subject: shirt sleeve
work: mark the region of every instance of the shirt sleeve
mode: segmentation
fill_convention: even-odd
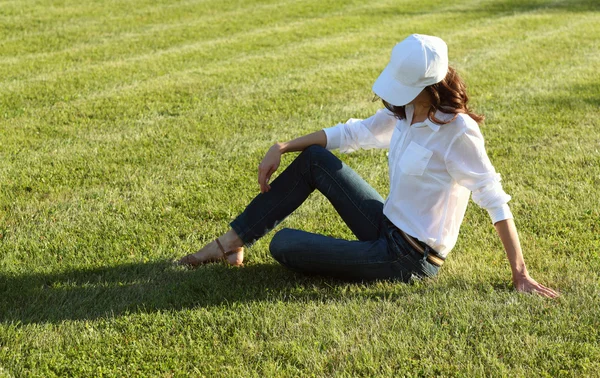
[[[381,109],[372,116],[364,120],[358,119],[350,119],[345,123],[341,123],[332,127],[323,129],[327,137],[326,149],[330,150],[337,149],[344,153],[348,153],[360,149],[383,148],[389,148],[390,142],[395,125],[397,121],[393,114],[386,109]]]
[[[471,191],[474,202],[487,210],[493,223],[513,217],[509,207],[507,203],[511,198],[502,188],[500,175],[496,172],[487,155],[485,150],[483,137],[478,127],[468,127],[453,139],[445,157],[446,166],[450,174],[458,183]]]

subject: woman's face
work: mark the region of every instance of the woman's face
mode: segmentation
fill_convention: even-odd
[[[423,89],[412,101],[407,104],[407,105],[411,105],[416,106],[414,105],[425,107],[430,107],[432,103],[431,98],[427,90]]]

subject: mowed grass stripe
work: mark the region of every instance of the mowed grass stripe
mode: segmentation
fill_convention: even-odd
[[[56,75],[65,75],[82,69],[81,61],[87,61],[85,69],[106,65],[118,65],[141,60],[149,60],[164,54],[177,54],[182,52],[200,50],[208,47],[225,45],[233,42],[234,46],[231,51],[239,51],[243,52],[252,50],[257,42],[271,34],[290,37],[290,32],[306,34],[314,26],[318,26],[318,31],[324,32],[325,19],[334,16],[347,17],[349,22],[363,21],[367,19],[375,20],[369,13],[375,12],[379,9],[388,9],[395,3],[385,2],[380,2],[376,6],[361,4],[355,6],[335,7],[319,13],[301,11],[311,4],[298,3],[291,6],[282,5],[283,10],[273,17],[273,10],[257,7],[248,12],[241,18],[227,15],[223,18],[219,13],[215,19],[208,18],[205,23],[205,17],[200,19],[202,29],[193,31],[193,36],[187,36],[194,42],[182,41],[175,41],[174,46],[169,45],[157,46],[166,37],[153,35],[135,35],[145,37],[125,45],[120,38],[116,41],[106,40],[110,48],[115,47],[117,51],[110,50],[92,51],[93,56],[87,56],[78,50],[73,51],[78,55],[59,60],[61,63]],[[43,61],[34,63],[27,58],[28,66],[22,67],[21,61],[15,61],[12,66],[7,67],[5,76],[23,79],[18,76],[19,69],[27,68],[26,73],[31,74],[30,65],[35,64],[51,68],[57,64],[55,56],[49,56]],[[39,74],[24,80],[42,80],[53,79],[52,75]],[[98,64],[89,62],[97,60],[96,55],[102,57],[111,57],[109,61],[101,60]],[[223,19],[234,18],[227,22],[227,31],[223,32]],[[253,38],[253,44],[247,45],[248,38]],[[167,42],[171,36],[176,34],[168,33],[166,38]],[[315,31],[309,35],[316,35]],[[305,13],[307,18],[302,18]],[[262,12],[254,12],[258,9]],[[279,43],[285,43],[285,39]]]
[[[200,61],[213,56],[220,57],[230,55],[238,50],[236,46],[232,46],[229,44],[224,47],[225,52],[213,51],[206,52],[200,56],[188,56],[174,64],[172,58],[166,57],[162,60],[162,65],[155,62],[149,62],[145,65],[139,64],[126,66],[120,75],[115,75],[114,70],[104,70],[105,74],[111,75],[106,78],[110,81],[104,85],[113,87],[115,82],[122,82],[121,76],[130,77],[137,82],[152,76],[159,76],[165,72],[170,72],[177,71],[178,66],[189,66],[189,60]],[[78,85],[85,77],[72,76],[68,78],[63,78],[59,82],[62,87],[66,87],[71,81],[73,88],[71,94],[61,93],[56,93],[54,87],[49,87],[47,83],[39,83],[36,85],[29,85],[24,89],[31,94],[25,97],[32,96],[37,104],[52,103],[59,99],[73,96],[80,97],[83,91]],[[307,36],[305,39],[294,44],[288,44],[280,54],[293,50],[299,44],[305,46],[311,43]],[[247,55],[254,56],[258,56],[266,51],[271,50],[271,46],[264,48],[254,48],[255,52]],[[17,91],[12,91],[9,96],[9,100],[18,100]],[[243,61],[246,54],[239,54],[240,58],[232,59],[230,61]],[[86,91],[93,92],[99,92],[98,88],[90,86]],[[298,41],[297,33],[292,32],[290,36],[291,39]],[[316,37],[317,42],[326,38],[323,37]],[[333,36],[344,35],[342,33],[337,32]],[[91,73],[88,75],[97,77],[97,73]],[[322,26],[326,31],[327,26],[324,22]],[[316,35],[322,34],[317,32],[312,33]],[[260,45],[261,41],[254,42]],[[247,51],[251,47],[246,46]],[[217,65],[221,63],[217,59]]]
[[[178,41],[172,45],[157,47],[151,45],[147,46],[142,43],[154,42],[155,35],[147,36],[149,41],[134,41],[129,44],[117,44],[113,46],[123,52],[124,56],[120,56],[118,52],[107,50],[93,53],[102,57],[109,57],[110,60],[101,60],[96,63],[81,64],[80,60],[86,60],[85,55],[71,61],[67,57],[64,65],[60,63],[60,70],[53,69],[55,57],[49,57],[40,62],[29,62],[46,68],[41,74],[38,70],[31,71],[29,67],[22,67],[22,60],[14,61],[12,66],[6,66],[5,84],[55,80],[71,74],[107,68],[118,67],[142,61],[149,61],[166,56],[165,60],[170,60],[184,53],[203,51],[203,58],[207,59],[213,56],[219,58],[210,51],[204,51],[207,48],[229,46],[229,56],[237,49],[241,52],[251,51],[259,45],[264,48],[273,43],[267,37],[276,35],[289,37],[293,34],[303,32],[317,25],[322,29],[328,17],[345,14],[352,10],[360,10],[361,6],[354,9],[347,9],[330,14],[324,13],[314,18],[310,18],[299,21],[285,22],[285,19],[278,19],[270,25],[263,27],[257,27],[243,21],[238,22],[242,29],[231,27],[227,34],[215,33],[211,31],[193,36],[194,42]],[[221,29],[222,20],[218,20],[217,27]],[[132,49],[133,44],[137,45],[138,49]],[[248,39],[252,39],[252,43],[248,43]],[[23,74],[27,74],[27,78],[23,78]],[[263,38],[267,40],[261,44]],[[18,72],[20,67],[23,72]],[[75,51],[77,55],[81,51]],[[111,43],[120,41],[109,41]],[[69,56],[73,52],[69,51]],[[10,78],[11,73],[14,77]]]
[[[271,79],[267,78],[262,78],[259,82],[247,87],[248,91],[244,90],[244,86],[236,86],[236,93],[229,93],[229,95],[238,100],[248,95],[255,93],[261,94],[260,90],[265,91],[275,91],[275,93],[279,93],[271,84]],[[338,66],[334,65],[330,67],[323,66],[324,72],[330,71],[335,72]],[[349,66],[357,65],[364,66],[366,62],[360,61],[359,63],[355,62]],[[188,80],[188,82],[193,83],[197,80],[203,80],[203,77],[198,77],[200,78]],[[306,83],[310,84],[310,81],[314,79],[308,74]],[[314,66],[314,73],[320,70],[318,66]],[[512,57],[508,55],[507,60],[509,61],[513,61]],[[550,81],[553,83],[560,83],[560,81]],[[281,85],[288,86],[284,81]],[[376,59],[375,59],[373,64],[377,64]],[[297,67],[296,71],[301,69]],[[538,87],[537,83],[534,87]],[[367,66],[368,69],[372,67]],[[143,88],[136,88],[139,89],[145,89]],[[543,87],[541,84],[539,87]],[[543,84],[545,82],[540,82]],[[154,84],[153,82],[149,84]],[[585,46],[582,48],[585,49]]]
[[[78,65],[78,62],[83,60],[85,61],[94,60],[97,58],[94,56],[87,57],[86,55],[80,56],[81,51],[77,50],[74,52],[77,53],[77,57],[73,57],[65,63],[74,65]],[[383,6],[388,7],[384,4],[378,3],[376,7],[370,6],[360,6],[354,10],[359,9],[357,10],[364,9],[370,13],[374,12],[381,13],[376,10]],[[102,57],[109,56],[115,56],[115,51],[103,51],[97,54]],[[121,44],[119,44],[120,48],[127,53],[131,52],[133,46]],[[23,65],[20,65],[10,67],[10,70],[7,70],[6,75],[13,74]],[[340,14],[342,13],[347,14],[348,11],[353,11],[352,7],[347,9],[337,9],[339,11],[331,14]],[[293,15],[294,18],[298,18],[297,10],[293,7],[289,13]],[[134,50],[138,51],[145,46],[140,46],[140,41],[135,41],[136,45],[135,44],[136,49]],[[63,63],[60,68],[61,73],[65,74],[70,71],[65,71],[65,66]],[[228,26],[229,37],[231,36],[232,26],[229,21]],[[257,15],[253,18],[261,19],[265,18],[264,15]],[[155,51],[157,46],[152,45],[147,47]],[[317,16],[321,18],[325,17],[329,14],[324,13]],[[457,9],[457,6],[454,6],[447,9],[451,12],[453,9]],[[154,43],[157,36],[151,36]],[[194,37],[196,39],[202,37],[202,35],[198,35]],[[465,6],[464,4],[460,4],[458,9]],[[105,39],[105,42],[111,42],[111,39]],[[204,18],[199,21],[205,24]],[[278,21],[282,21],[281,19],[282,15],[280,15]],[[31,67],[31,61],[29,61],[28,67]],[[441,9],[438,11],[442,12],[446,9]],[[201,44],[208,41],[204,39]],[[246,27],[247,22],[242,22]],[[46,65],[50,62],[45,61]],[[42,76],[43,80],[47,77]],[[212,33],[206,34],[212,36]],[[120,38],[123,36],[118,36],[116,37]],[[470,5],[472,7],[474,3]],[[170,27],[173,25],[167,25]],[[195,44],[191,44],[192,47]],[[16,57],[11,59],[17,59]],[[49,54],[55,54],[54,53]],[[47,57],[50,58],[50,56]]]
[[[155,43],[164,41],[165,32],[172,38],[177,38],[172,42],[180,44],[191,39],[210,37],[223,32],[224,28],[229,34],[235,31],[243,32],[270,22],[283,22],[309,15],[303,12],[308,2],[285,1],[274,3],[256,4],[246,7],[241,7],[225,12],[212,11],[206,14],[197,14],[186,12],[182,15],[193,18],[181,20],[180,14],[172,16],[175,20],[163,20],[164,22],[132,26],[129,22],[123,30],[110,25],[104,25],[102,30],[106,33],[95,36],[86,24],[75,29],[73,38],[75,43],[61,49],[55,47],[40,53],[38,48],[33,52],[24,54],[14,51],[8,56],[0,58],[0,63],[9,63],[13,65],[26,61],[31,63],[35,62],[42,68],[59,59],[76,64],[80,61],[97,61],[107,57],[113,58],[157,49]],[[21,46],[25,41],[21,38],[15,43]],[[11,52],[10,46],[4,48],[5,53]],[[274,12],[278,12],[278,17],[273,17]],[[225,27],[223,26],[224,20],[228,20]],[[321,16],[326,16],[328,12],[324,12]],[[84,36],[86,41],[81,43]],[[34,34],[32,38],[38,38]]]
[[[210,83],[213,78],[220,82],[214,84],[219,88],[223,88],[227,81],[236,80],[236,91],[244,92],[240,87],[240,81],[262,81],[267,87],[272,77],[276,82],[280,74],[288,70],[298,70],[303,68],[303,64],[316,65],[314,64],[326,65],[328,61],[341,59],[337,54],[349,54],[360,39],[361,35],[366,30],[362,29],[351,34],[342,34],[331,37],[305,41],[298,44],[289,45],[269,53],[256,53],[246,54],[227,60],[218,60],[213,63],[181,71],[170,72],[151,80],[141,81],[131,85],[125,85],[106,91],[95,90],[90,96],[82,96],[80,89],[74,87],[72,91],[79,91],[78,99],[64,103],[75,106],[87,101],[93,101],[99,98],[120,95],[136,90],[143,90],[170,80],[205,81],[203,87],[210,92]],[[285,60],[289,55],[297,57],[289,67],[276,66],[277,68],[268,72],[257,69],[266,61],[274,61]],[[376,63],[380,55],[385,55],[385,48],[370,47],[369,51],[362,47],[361,54],[373,54]],[[488,46],[482,52],[490,50],[507,52],[513,40],[502,42],[500,47]],[[590,23],[588,19],[579,17],[562,27],[571,28],[581,24]],[[318,52],[334,44],[340,44],[336,54],[322,53]],[[245,77],[238,77],[236,68],[237,64],[245,64],[248,68],[245,72]],[[454,38],[452,33],[445,33],[450,41]],[[545,38],[548,38],[556,33],[550,30]],[[504,27],[501,25],[497,25],[493,29]],[[544,38],[543,32],[539,38]],[[473,53],[478,56],[481,52]],[[77,79],[78,83],[84,79]],[[253,75],[247,75],[250,71]],[[342,49],[342,45],[347,47]]]
[[[202,14],[195,13],[189,10],[178,10],[173,14],[166,12],[153,12],[154,7],[137,7],[131,12],[121,12],[127,14],[123,29],[115,28],[109,21],[119,20],[122,16],[112,17],[98,14],[98,10],[94,7],[90,14],[91,20],[86,19],[82,24],[74,23],[71,18],[68,24],[61,24],[45,32],[32,32],[30,28],[23,27],[23,22],[31,18],[39,22],[32,14],[27,13],[27,17],[16,17],[14,26],[4,25],[9,31],[14,28],[18,30],[27,29],[27,34],[14,38],[26,44],[36,41],[23,40],[23,37],[39,37],[45,34],[55,35],[58,29],[63,33],[70,31],[75,33],[75,37],[79,37],[82,31],[88,35],[95,31],[91,26],[97,23],[102,25],[101,31],[111,31],[104,37],[125,38],[139,34],[131,32],[133,28],[143,29],[142,35],[147,32],[160,31],[183,31],[176,29],[196,26],[205,22],[224,21],[224,29],[231,31],[231,23],[237,22],[236,16],[243,15],[247,22],[257,23],[280,20],[288,17],[293,13],[296,18],[324,15],[335,10],[342,10],[348,6],[365,6],[364,2],[357,1],[340,4],[331,3],[331,6],[313,1],[288,1],[271,2],[190,2],[195,5],[202,4],[209,11]],[[416,8],[413,4],[406,2],[395,2],[396,6],[391,9],[394,14],[411,14]],[[155,13],[164,19],[153,20],[140,19],[139,13]],[[365,12],[371,12],[381,6],[381,1],[369,5]],[[60,53],[65,51],[55,47],[43,54],[53,54]],[[250,16],[254,15],[255,10],[273,10],[266,14],[260,13],[255,15],[256,19],[252,20]],[[112,2],[108,10],[109,14],[119,14],[119,9],[114,9]],[[161,5],[160,8],[169,8],[181,6],[177,3],[170,5]],[[18,15],[25,13],[22,8],[18,8]],[[39,52],[24,55],[27,56],[36,56]],[[425,4],[436,4],[430,0]],[[436,12],[445,9],[437,7]],[[180,19],[183,17],[194,17],[190,19]],[[466,5],[477,3],[482,1],[471,2]],[[111,38],[101,40],[110,42]],[[138,20],[138,24],[130,22]],[[465,7],[464,0],[461,6]],[[8,39],[0,42],[8,42]],[[248,5],[243,7],[239,5]]]
[[[67,86],[69,81],[73,82],[71,90],[69,94],[49,93],[47,97],[44,92],[50,91],[54,92],[55,87],[48,87],[48,83],[39,83],[37,87],[29,85],[25,89],[29,92],[33,92],[32,96],[36,96],[35,93],[39,93],[40,100],[43,104],[43,100],[50,102],[56,101],[56,98],[68,98],[73,96],[80,97],[82,92],[78,85],[86,77],[79,77],[75,76],[69,80],[61,80],[61,86]],[[287,44],[284,49],[274,50],[280,52],[276,54],[271,53],[267,56],[271,58],[274,56],[279,56],[286,54],[297,47],[300,48],[309,45],[309,49],[312,42],[304,40],[303,42],[300,42],[301,47],[294,44]],[[165,57],[162,63],[158,65],[157,69],[162,71],[161,66],[168,66],[170,70],[168,74],[162,75],[165,77],[169,77],[173,71],[177,73],[177,66],[172,65],[173,59],[169,57]],[[241,54],[241,56],[231,59],[230,62],[246,61],[248,56],[253,57],[260,57],[264,51],[259,49],[260,52],[248,54]],[[141,66],[137,64],[131,67],[127,66],[126,69],[130,72],[125,72],[122,74],[131,74],[127,76],[135,75],[138,72],[143,71],[142,69],[147,67]],[[194,60],[203,61],[197,57],[187,57],[178,65],[183,66],[189,65],[188,62]],[[205,70],[206,64],[201,67],[182,71],[178,74],[185,74],[196,71]],[[211,53],[214,56],[219,57],[227,54],[212,51],[204,55],[204,58]],[[114,74],[114,71],[109,71],[111,75],[109,78],[113,78],[117,79],[121,76]],[[10,98],[14,100],[18,92],[12,91],[10,94]],[[91,87],[87,90],[99,93],[98,88]],[[217,60],[216,66],[228,63]],[[153,68],[157,66],[155,62],[148,62],[149,65],[152,64]],[[366,31],[363,29],[358,32],[353,33],[354,35]],[[338,37],[344,34],[334,34],[334,37]],[[89,73],[96,77],[97,77],[97,73]],[[318,42],[324,38],[317,38]],[[266,48],[266,50],[270,50],[272,48]],[[139,82],[143,85],[144,81]],[[394,23],[393,19],[390,24]],[[111,84],[110,80],[107,85]],[[152,74],[147,74],[145,75],[149,76]],[[77,93],[76,96],[73,92]]]
[[[62,44],[75,39],[81,36],[82,31],[89,35],[111,35],[115,32],[130,31],[134,28],[143,28],[149,26],[167,26],[175,21],[177,25],[185,21],[180,18],[193,17],[199,13],[210,14],[235,15],[241,10],[251,11],[253,7],[260,8],[264,6],[271,7],[278,7],[277,2],[266,3],[255,1],[251,3],[239,1],[193,0],[157,4],[154,0],[144,4],[133,2],[121,1],[117,7],[113,1],[97,1],[93,3],[87,3],[77,2],[75,7],[70,7],[63,3],[59,6],[49,7],[45,4],[38,8],[24,8],[21,3],[11,11],[3,10],[4,26],[3,32],[8,38],[0,39],[1,44],[9,42],[21,42],[34,45],[21,52],[35,53],[36,49],[46,50],[60,49]],[[44,46],[42,42],[60,42],[57,45]],[[58,30],[63,40],[57,41],[52,37],[56,36]],[[241,5],[251,5],[246,7]]]

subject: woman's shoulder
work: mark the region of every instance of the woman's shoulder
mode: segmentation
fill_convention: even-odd
[[[395,114],[388,109],[384,107],[377,110],[375,114],[377,116],[384,118],[384,117],[390,119],[398,120],[398,119]]]
[[[446,121],[450,119],[450,122],[442,126],[446,131],[454,134],[458,134],[466,132],[474,132],[480,134],[481,132],[478,123],[466,113],[450,114],[438,112],[436,115],[437,118],[439,113],[440,115],[439,119]]]

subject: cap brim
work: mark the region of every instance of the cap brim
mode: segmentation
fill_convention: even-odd
[[[382,72],[375,82],[372,88],[373,92],[388,103],[395,106],[403,106],[411,102],[424,88],[405,86],[392,76],[392,71],[388,65]]]

